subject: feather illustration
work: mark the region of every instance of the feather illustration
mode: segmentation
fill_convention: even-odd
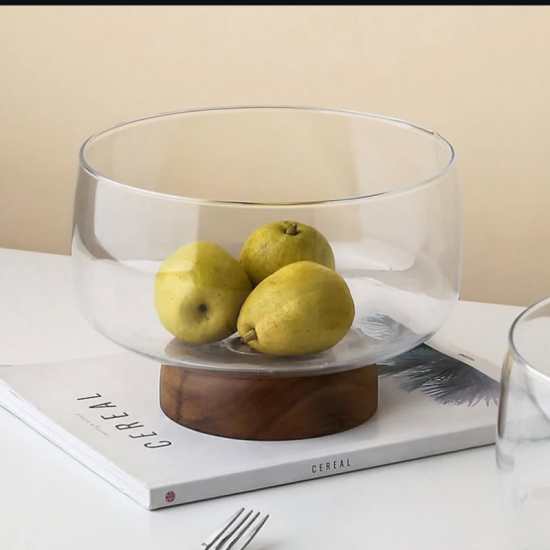
[[[483,401],[488,407],[491,403],[498,405],[500,389],[499,383],[471,366],[444,354],[424,344],[389,360],[378,364],[380,378],[392,377],[401,388],[408,392],[419,391],[445,405],[461,405],[474,406]]]

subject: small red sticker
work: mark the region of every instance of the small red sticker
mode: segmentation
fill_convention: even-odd
[[[172,491],[168,491],[165,496],[165,500],[168,502],[172,502],[174,501],[176,496],[174,492]]]

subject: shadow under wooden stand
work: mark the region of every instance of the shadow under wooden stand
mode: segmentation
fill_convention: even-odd
[[[378,374],[376,364],[339,373],[310,376],[276,378],[246,377],[242,375],[224,375],[162,364],[160,375],[160,406],[165,415],[177,423],[191,429],[208,434],[230,438],[250,440],[288,440],[312,438],[341,432],[357,426],[368,420],[376,411],[378,404]]]

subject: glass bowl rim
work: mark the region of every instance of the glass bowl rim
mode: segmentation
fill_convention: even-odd
[[[128,120],[117,124],[93,134],[84,141],[79,150],[79,161],[81,168],[96,179],[135,192],[181,202],[207,205],[230,206],[284,207],[284,208],[361,202],[365,201],[404,193],[425,187],[438,180],[451,170],[456,163],[456,152],[452,144],[438,133],[423,126],[399,118],[353,110],[297,105],[259,104],[257,105],[235,105],[167,111]],[[446,166],[433,175],[420,181],[385,191],[370,194],[309,201],[267,202],[224,200],[188,197],[181,195],[174,195],[137,187],[107,177],[93,168],[86,160],[86,150],[94,142],[107,134],[127,126],[135,125],[151,120],[191,114],[225,111],[264,110],[289,110],[318,112],[328,114],[344,115],[349,117],[373,119],[406,127],[418,133],[428,134],[435,140],[447,147],[450,154],[449,160]]]
[[[550,376],[528,362],[518,348],[515,339],[515,333],[518,326],[531,314],[537,310],[550,305],[550,296],[547,296],[533,303],[525,308],[514,320],[508,332],[508,348],[509,352],[513,357],[515,361],[523,367],[534,372],[538,376],[542,377],[549,381],[550,381]]]

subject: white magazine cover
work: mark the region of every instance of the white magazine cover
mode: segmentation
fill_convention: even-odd
[[[499,367],[461,350],[423,345],[379,365],[379,405],[376,414],[361,426],[334,435],[294,441],[244,441],[203,434],[177,424],[164,415],[159,406],[159,364],[130,352],[59,362],[0,367],[0,404],[55,444],[144,507],[151,510],[226,495],[327,476],[494,443],[499,393]]]

